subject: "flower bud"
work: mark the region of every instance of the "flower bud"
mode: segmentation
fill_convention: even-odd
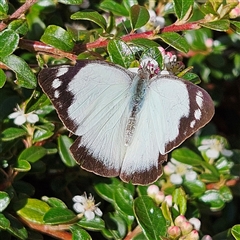
[[[211,236],[209,235],[204,235],[201,240],[212,240]]]
[[[172,208],[172,196],[171,195],[167,195],[164,200],[170,208],[171,206]]]
[[[185,222],[187,221],[184,215],[179,215],[179,216],[175,218],[174,223],[176,226],[180,226]]]
[[[156,185],[151,185],[147,188],[147,192],[148,196],[152,197],[150,198],[155,198],[155,195],[159,193],[159,187]]]
[[[199,231],[201,226],[201,223],[199,219],[192,217],[194,218],[192,218],[188,220],[193,226],[195,230]]]
[[[180,227],[183,235],[187,235],[188,234],[193,230],[193,226],[190,222],[186,221],[182,223]]]
[[[181,235],[181,231],[179,227],[177,226],[170,226],[167,231],[167,232],[171,238],[175,238],[174,239],[180,236]]]

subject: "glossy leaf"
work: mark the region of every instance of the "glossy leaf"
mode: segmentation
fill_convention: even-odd
[[[0,58],[7,56],[13,53],[16,49],[18,45],[19,39],[19,37],[17,33],[12,30],[11,30],[8,29],[1,32],[0,33]]]
[[[174,32],[166,32],[159,35],[158,36],[160,39],[174,48],[182,52],[187,53],[189,51],[189,47],[188,43],[185,38],[178,34]]]
[[[230,26],[230,24],[229,20],[223,19],[215,21],[212,22],[202,23],[200,25],[204,27],[209,28],[216,31],[225,31],[229,30]]]
[[[188,20],[190,18],[191,14],[188,12],[193,8],[194,0],[175,0],[173,1],[174,5],[175,13],[178,18],[178,20],[182,20],[183,19]]]
[[[29,30],[28,27],[27,21],[24,19],[18,19],[13,21],[9,24],[8,28],[14,31],[19,34],[23,35],[27,34],[28,30]]]
[[[44,202],[40,200],[31,198],[27,198],[29,199],[23,199],[16,203],[15,208],[18,208],[17,214],[23,218],[31,222],[42,224],[44,223],[43,219],[44,215],[50,208],[47,203]]]
[[[1,137],[3,142],[4,141],[10,141],[15,139],[26,135],[27,134],[26,130],[19,128],[15,128],[11,127],[13,128],[8,128],[2,132]]]
[[[75,225],[71,225],[70,228],[70,229],[72,233],[72,240],[80,240],[78,239],[85,240],[90,240],[92,239],[90,235],[89,236],[88,232],[83,229],[76,224]]]
[[[44,201],[50,206],[52,207],[56,207],[66,209],[67,207],[65,203],[61,200],[57,198],[53,197],[49,197],[43,196],[42,199]]]
[[[129,16],[129,13],[126,8],[122,5],[118,3],[113,0],[105,0],[100,3],[100,8],[104,10],[112,12],[114,14],[121,16]]]
[[[206,185],[201,181],[196,179],[193,181],[184,181],[183,185],[184,187],[184,188],[188,194],[194,197],[197,197],[202,195],[206,190]]]
[[[62,160],[66,166],[71,167],[75,166],[77,165],[75,160],[72,156],[69,147],[73,144],[73,140],[67,136],[66,135],[62,135],[58,137],[58,144],[59,154]]]
[[[13,55],[9,55],[0,59],[0,61],[4,63],[7,66],[13,71],[16,73],[17,80],[17,84],[19,84],[19,86],[30,89],[32,89],[36,87],[36,83],[37,83],[36,77],[32,71],[29,67],[27,63],[21,58],[17,56]]]
[[[114,201],[114,194],[115,190],[121,182],[116,178],[110,178],[112,179],[107,179],[105,183],[104,181],[96,183],[94,189],[95,187],[95,190],[98,194],[99,195],[104,199],[109,202],[113,203]]]
[[[227,186],[221,186],[219,190],[219,192],[221,195],[222,199],[226,202],[230,202],[233,198],[232,192],[231,191],[229,187]]]
[[[134,215],[133,210],[133,197],[130,192],[126,189],[121,187],[118,187],[114,192],[114,198],[116,207],[125,214],[132,216]]]
[[[236,225],[231,228],[231,232],[235,239],[238,240],[240,239],[240,224]]]
[[[37,142],[45,140],[51,137],[54,133],[54,132],[48,130],[48,129],[46,130],[43,126],[43,128],[38,126],[38,128],[34,133],[34,139],[33,137],[34,142]]]
[[[88,20],[93,22],[100,26],[101,28],[105,30],[107,26],[106,20],[105,19],[102,15],[95,11],[80,11],[82,12],[77,12],[72,15],[71,14],[71,19],[76,20]]]
[[[18,160],[13,166],[16,171],[22,172],[26,172],[30,170],[31,168],[31,166],[28,161],[24,160]]]
[[[18,160],[25,160],[31,163],[33,163],[37,161],[46,155],[47,152],[45,148],[38,146],[31,146],[31,147],[24,149],[21,153],[18,158]]]
[[[3,70],[1,68],[0,70],[0,87],[1,89],[4,85],[6,81],[6,76]]]
[[[10,198],[8,194],[6,192],[0,191],[0,212],[1,212],[7,207],[10,202]]]
[[[120,40],[110,40],[108,44],[107,49],[109,53],[111,61],[122,66],[126,68],[129,67],[130,63],[135,59],[135,57],[132,53],[128,45],[124,42]]]
[[[6,0],[1,0],[0,3],[0,20],[1,20],[7,17],[8,9],[8,1]]]
[[[58,2],[68,5],[78,5],[82,4],[83,0],[58,0]]]
[[[140,28],[146,24],[149,20],[150,16],[148,11],[145,7],[138,5],[133,5],[130,10],[130,18],[133,30],[136,29]]]
[[[238,21],[231,21],[230,24],[232,30],[238,34],[240,34],[240,22]]]
[[[3,229],[4,230],[10,227],[10,222],[1,212],[0,215],[0,229]]]
[[[219,210],[223,208],[225,204],[225,203],[222,198],[219,192],[220,191],[214,190],[207,190],[204,195],[203,195],[198,199],[201,201],[205,204],[210,207],[211,210]]]
[[[21,222],[11,215],[9,214],[5,214],[5,217],[9,220],[10,224],[10,225],[11,226],[7,227],[7,231],[9,232],[18,239],[22,239],[23,240],[28,238],[28,233],[26,229]]]
[[[20,180],[16,181],[13,184],[14,190],[18,192],[19,193],[26,195],[30,197],[31,196],[35,193],[35,189],[30,183]]]
[[[51,25],[46,28],[46,29],[40,40],[45,43],[62,50],[65,51],[71,51],[74,45],[74,43],[71,37],[71,36],[67,31],[60,27],[55,25]]]
[[[159,237],[164,236],[165,236],[166,232],[166,222],[162,213],[161,209],[157,207],[151,198],[147,196],[143,196],[135,199],[134,204],[134,209],[135,215],[139,224],[141,227],[147,239],[152,240],[157,239],[155,240],[159,240]]]
[[[61,224],[70,222],[76,218],[76,214],[74,214],[71,210],[62,208],[63,207],[54,207],[50,209],[45,213],[45,214],[43,218],[44,223],[51,224]]]
[[[175,189],[172,195],[172,200],[177,207],[178,207],[179,211],[179,212],[181,215],[185,215],[187,208],[187,197],[185,193],[181,188],[176,188],[178,189]]]
[[[90,220],[90,221],[85,218],[83,218],[76,224],[88,230],[93,231],[99,231],[104,229],[105,228],[105,224],[103,220],[101,218],[94,216],[96,217],[92,220]]]

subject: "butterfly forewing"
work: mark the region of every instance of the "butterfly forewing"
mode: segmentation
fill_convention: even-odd
[[[75,159],[84,169],[103,176],[119,176],[124,181],[136,184],[148,184],[155,181],[162,173],[162,162],[167,159],[167,153],[181,144],[184,140],[210,121],[214,113],[213,103],[209,95],[201,88],[189,82],[171,75],[158,75],[149,80],[148,74],[134,74],[119,66],[101,61],[86,61],[77,61],[76,66],[66,66],[41,70],[39,77],[39,83],[43,90],[50,98],[58,113],[60,118],[68,129],[76,135],[79,136],[70,149]],[[127,129],[130,129],[130,138],[129,145],[126,141]],[[133,126],[129,124],[129,118],[134,116]],[[148,84],[133,85],[142,81]],[[141,95],[136,94],[136,89],[141,91]],[[144,89],[137,88],[142,85]]]

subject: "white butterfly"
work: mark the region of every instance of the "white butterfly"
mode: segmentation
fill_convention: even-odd
[[[112,177],[119,176],[123,181],[135,184],[149,184],[158,179],[162,173],[162,164],[167,158],[167,153],[178,146],[187,138],[210,121],[214,113],[213,103],[208,93],[201,88],[189,82],[170,74],[166,71],[159,72],[154,60],[143,62],[137,73],[132,72],[114,64],[96,60],[80,60],[73,66],[64,66],[46,69],[42,70],[39,75],[39,83],[43,90],[49,97],[56,109],[61,120],[68,129],[78,137],[70,149],[74,157],[81,167],[102,176]]]

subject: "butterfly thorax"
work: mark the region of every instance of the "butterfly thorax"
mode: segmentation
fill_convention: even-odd
[[[130,111],[131,113],[127,123],[125,134],[125,145],[128,146],[130,145],[134,134],[135,128],[137,124],[137,116],[141,109],[143,104],[146,93],[147,88],[149,84],[149,80],[151,77],[151,72],[143,68],[138,69],[138,74],[133,80],[132,87],[133,93],[130,106]]]

